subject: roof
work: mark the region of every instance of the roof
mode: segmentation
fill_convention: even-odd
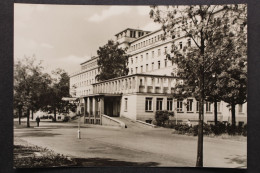
[[[147,31],[139,29],[129,28],[128,28],[124,29],[124,30],[119,32],[116,34],[115,35],[115,36],[127,30],[134,30],[139,31],[150,32],[152,31]]]
[[[91,57],[91,59],[89,59],[80,64],[81,65],[86,63],[90,61],[98,58],[99,57]]]
[[[159,29],[158,29],[154,31],[149,33],[137,38],[134,40],[128,43],[130,43],[130,44],[143,38],[153,34],[162,30],[161,28]]]

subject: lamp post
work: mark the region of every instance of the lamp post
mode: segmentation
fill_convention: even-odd
[[[73,103],[76,103],[78,107],[80,106],[80,102],[79,98],[73,97],[63,97],[62,100],[65,101],[69,101]],[[77,135],[78,139],[81,139],[80,124],[80,115],[79,113],[78,127]],[[77,115],[77,111],[76,109],[76,113]]]
[[[79,118],[78,119],[78,134],[77,132],[78,136],[78,139],[81,139],[80,124],[80,117],[81,119],[80,114],[78,114]],[[76,101],[78,105],[79,108],[80,105],[80,101],[78,98]]]

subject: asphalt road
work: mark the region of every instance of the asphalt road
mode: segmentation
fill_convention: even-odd
[[[90,125],[85,125],[81,129],[81,139],[77,139],[77,124],[59,123],[52,123],[42,122],[39,128],[19,128],[14,128],[14,136],[25,140],[32,144],[47,148],[53,150],[58,153],[64,154],[72,157],[86,159],[86,166],[88,161],[95,161],[97,166],[110,166],[114,163],[118,162],[120,166],[148,166],[187,167],[194,167],[196,162],[197,141],[197,137],[173,134],[171,129],[157,128],[128,128],[124,129],[118,128],[113,128]],[[246,142],[226,140],[210,138],[204,138],[204,167],[246,168],[247,147]],[[106,163],[109,165],[103,165],[99,163]],[[35,126],[34,122],[31,126]]]

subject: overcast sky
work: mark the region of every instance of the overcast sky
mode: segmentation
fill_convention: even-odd
[[[144,29],[149,31],[153,31],[159,28],[160,26],[152,21],[149,17],[150,6],[98,6],[76,5],[54,5],[20,4],[14,4],[14,60],[22,58],[25,56],[31,56],[34,54],[38,60],[43,60],[43,64],[47,72],[49,72],[57,68],[63,68],[69,73],[70,73],[80,70],[80,64],[92,56],[96,55],[97,49],[107,43],[107,40],[114,39],[115,34],[127,28],[135,28]]]

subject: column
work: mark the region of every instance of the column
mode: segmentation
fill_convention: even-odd
[[[172,79],[170,78],[168,78],[168,92],[166,93],[171,94],[171,85]]]
[[[92,110],[94,118],[94,125],[96,122],[96,99],[94,96],[92,99]]]
[[[89,122],[90,124],[90,97],[87,97],[87,109]]]
[[[102,126],[102,114],[104,114],[104,97],[100,97],[99,107],[100,105],[99,110],[100,108],[99,112],[100,110],[100,123]]]
[[[147,77],[144,77],[144,93],[147,93],[148,88],[147,87]]]
[[[155,82],[156,82],[156,78],[155,77],[151,79],[152,81],[152,93],[155,93],[156,89]]]
[[[159,82],[160,80],[160,93],[163,93],[164,91],[164,87],[163,83],[164,81],[163,80],[165,79],[161,78],[160,78]]]
[[[86,102],[86,98],[84,98],[84,118],[83,122],[85,125],[86,119],[86,108],[87,110],[86,106],[87,106]]]

